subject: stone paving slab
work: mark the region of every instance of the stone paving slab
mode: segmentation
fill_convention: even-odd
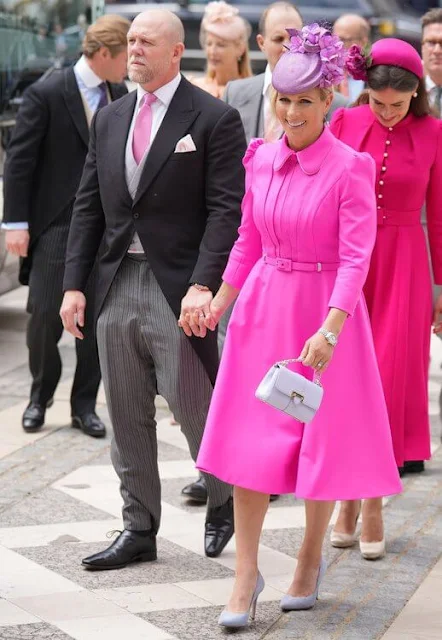
[[[233,576],[233,572],[229,569],[202,556],[191,552],[162,538],[158,538],[158,562],[151,562],[135,563],[121,570],[111,571],[92,572],[84,569],[81,564],[81,559],[97,552],[109,545],[111,541],[105,539],[99,543],[70,543],[54,546],[33,547],[18,549],[14,549],[17,553],[57,573],[87,589],[101,589],[144,584],[174,583],[189,580],[200,580],[229,577]]]
[[[52,625],[43,623],[20,625],[12,627],[0,628],[0,640],[72,640],[72,636],[66,634],[56,627]]]
[[[329,568],[324,581],[318,604],[312,611],[282,615],[272,631],[263,636],[267,640],[284,640],[299,638],[310,640],[376,640],[382,636],[439,559],[442,552],[442,451],[440,448],[429,466],[429,472],[406,480],[404,493],[392,499],[385,511],[385,523],[387,535],[387,555],[385,559],[373,562],[364,561],[356,548],[341,552]]]
[[[188,505],[180,495],[181,487],[194,478],[185,440],[177,427],[171,427],[166,419],[159,426],[159,456],[162,476],[164,516],[159,539],[159,562],[135,564],[119,571],[90,573],[81,568],[81,557],[107,547],[106,530],[119,525],[118,483],[113,477],[109,454],[110,437],[97,441],[67,427],[58,428],[0,460],[0,536],[7,549],[0,547],[0,553],[7,563],[7,578],[2,593],[8,600],[0,600],[0,640],[20,638],[63,640],[154,640],[217,640],[231,635],[219,628],[216,621],[230,591],[234,572],[234,540],[217,560],[204,557],[202,541],[205,507]],[[281,615],[278,600],[290,581],[303,532],[303,504],[288,495],[270,506],[263,533],[260,561],[268,585],[258,606],[256,622],[239,636],[254,640],[287,640],[295,637],[310,640],[379,640],[401,611],[419,595],[415,593],[439,558],[442,548],[442,449],[438,450],[424,475],[405,479],[403,495],[391,499],[385,509],[388,551],[387,559],[372,563],[362,560],[357,548],[346,551],[332,549],[326,540],[325,555],[330,565],[318,603],[312,611]],[[29,375],[24,357],[15,367],[0,362],[0,426],[3,411],[28,399]],[[432,340],[433,358],[430,386],[430,408],[434,450],[440,444],[441,426],[438,414],[438,398],[442,375],[438,362],[442,359],[442,344]],[[62,356],[65,364],[59,397],[66,404],[75,363],[73,344],[62,343]],[[11,306],[6,313],[18,323],[10,338],[17,349],[26,319]],[[80,604],[84,615],[92,616],[95,602],[103,615],[84,618],[73,606],[72,619],[67,619],[71,599]],[[159,421],[169,415],[166,403],[160,397],[157,402]],[[418,633],[413,640],[440,640],[442,635],[425,637]],[[0,318],[0,340],[5,334],[4,319]],[[442,586],[442,575],[431,584]],[[99,406],[107,422],[105,406]],[[400,640],[412,640],[412,636],[400,636]],[[84,477],[83,485],[74,479]],[[24,355],[24,341],[19,351]]]

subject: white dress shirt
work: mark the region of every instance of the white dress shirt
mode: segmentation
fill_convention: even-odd
[[[267,64],[264,75],[263,94],[263,107],[264,123],[268,121],[270,114],[271,108],[271,104],[272,80],[272,73],[269,64]]]
[[[146,149],[139,165],[135,161],[132,148],[133,140],[133,136],[136,120],[146,92],[139,84],[137,88],[137,100],[127,140],[125,156],[125,175],[129,190],[131,192],[130,183],[135,173],[142,170],[153,142],[158,132],[172,100],[181,81],[181,75],[179,72],[170,82],[153,92],[157,99],[151,106],[152,112],[152,124],[150,142]],[[131,253],[144,253],[138,234],[135,233],[128,251]],[[135,193],[130,193],[134,197]]]
[[[272,73],[268,64],[267,64],[264,75],[263,96],[263,105],[264,127],[264,135],[268,141],[277,140],[283,135],[283,129],[276,117],[272,112],[272,108],[271,101],[273,89],[272,84]]]
[[[78,87],[89,107],[93,115],[97,109],[101,96],[101,92],[98,86],[104,81],[96,75],[87,62],[85,56],[81,56],[75,65],[73,69]],[[29,228],[28,222],[5,223],[2,224],[2,228],[6,230],[25,230]]]

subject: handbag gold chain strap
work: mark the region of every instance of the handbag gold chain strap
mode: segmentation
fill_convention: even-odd
[[[297,359],[288,359],[280,361],[276,363],[276,366],[285,367],[289,364],[292,363],[301,363],[304,361],[300,358],[295,358]],[[315,372],[315,376],[314,374],[313,382],[319,386],[322,387],[321,380],[321,373],[316,371]]]

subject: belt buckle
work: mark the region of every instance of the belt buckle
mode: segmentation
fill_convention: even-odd
[[[276,260],[276,267],[278,270],[285,271],[287,272],[292,270],[292,262],[290,259],[278,258]]]

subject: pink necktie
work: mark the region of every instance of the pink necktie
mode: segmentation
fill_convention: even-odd
[[[140,163],[147,148],[149,147],[150,143],[152,124],[152,110],[151,106],[158,98],[153,94],[145,94],[142,105],[137,116],[133,134],[133,140],[132,145],[134,158],[137,164]]]

